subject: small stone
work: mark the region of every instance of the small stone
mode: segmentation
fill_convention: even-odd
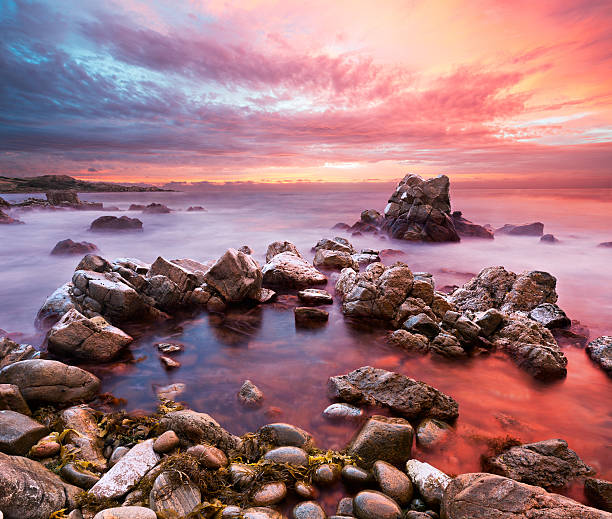
[[[427,418],[420,422],[416,430],[417,444],[423,448],[430,448],[446,439],[451,431],[450,425],[440,420],[429,418]]]
[[[440,331],[439,326],[429,317],[424,312],[411,317],[403,323],[403,328],[414,334],[420,334],[432,339],[436,337]]]
[[[340,478],[341,471],[339,466],[335,464],[323,464],[315,469],[313,476],[313,482],[319,486],[330,486],[336,483]]]
[[[68,463],[60,470],[60,474],[63,479],[69,483],[84,489],[88,489],[92,487],[100,480],[100,477],[96,474],[86,469],[81,468],[72,463]]]
[[[182,343],[168,342],[160,342],[155,344],[155,345],[159,351],[165,354],[174,353],[178,352],[183,351],[184,347]]]
[[[329,313],[325,310],[319,308],[309,307],[296,307],[294,311],[295,317],[295,322],[297,326],[306,327],[322,325],[328,321],[329,317]]]
[[[285,463],[290,465],[301,466],[307,465],[308,461],[308,455],[304,450],[298,447],[286,446],[275,448],[269,451],[264,455],[264,459],[278,463]]]
[[[262,484],[260,488],[254,493],[251,500],[254,505],[259,506],[267,506],[275,504],[281,501],[286,497],[287,491],[286,486],[284,482],[270,482]]]
[[[425,512],[427,510],[427,506],[425,502],[420,498],[414,498],[410,503],[410,510],[421,512]]]
[[[292,514],[294,519],[326,519],[326,515],[325,512],[319,504],[313,501],[306,501],[296,505],[293,510]]]
[[[159,358],[162,362],[163,363],[165,368],[168,369],[172,369],[177,368],[181,366],[181,363],[175,360],[168,356],[164,355],[160,355]]]
[[[350,486],[362,487],[368,485],[372,480],[371,474],[367,471],[355,465],[345,465],[341,471],[341,476],[344,483]]]
[[[11,384],[0,384],[0,410],[11,410],[27,416],[31,416],[31,410],[23,397],[17,385]]]
[[[156,439],[153,444],[153,449],[158,453],[167,453],[179,446],[180,441],[178,437],[174,431],[170,430],[165,432]]]
[[[485,312],[475,319],[475,323],[480,326],[481,332],[485,337],[489,337],[491,335],[495,332],[502,322],[504,318],[503,314],[499,310],[492,308]]]
[[[336,511],[336,514],[340,516],[352,516],[354,512],[353,505],[353,499],[349,497],[345,497],[339,500]]]
[[[431,515],[427,513],[419,511],[409,510],[411,511],[408,511],[404,514],[403,519],[432,519]]]
[[[339,419],[358,419],[362,417],[364,413],[363,410],[358,407],[349,404],[341,403],[330,404],[323,412],[323,415],[327,418],[336,420]]]
[[[304,481],[300,481],[295,484],[295,492],[301,497],[307,499],[312,499],[316,498],[318,493],[316,488],[312,485]]]
[[[36,459],[41,459],[50,458],[56,456],[60,452],[61,448],[60,444],[56,441],[55,441],[53,436],[45,436],[36,444],[30,449],[29,456]]]
[[[451,478],[431,465],[414,459],[406,461],[406,472],[424,500],[429,505],[435,507],[439,507],[441,501],[445,490],[451,480]]]
[[[286,517],[276,510],[272,508],[264,507],[252,507],[245,510],[243,514],[244,519],[283,519]]]
[[[324,290],[320,289],[312,289],[299,290],[298,295],[299,300],[305,304],[310,305],[331,304],[333,303],[333,299],[332,295],[328,292]]]
[[[117,446],[113,451],[109,459],[109,467],[111,467],[115,465],[124,455],[128,453],[130,449],[128,447],[122,446]]]
[[[238,463],[233,463],[229,465],[229,469],[230,479],[234,485],[235,485],[239,488],[244,488],[251,484],[254,480],[256,475],[256,471],[251,467],[247,465]]]
[[[254,384],[249,380],[245,380],[239,391],[237,396],[240,403],[248,407],[259,407],[263,402],[264,393]]]
[[[196,506],[200,504],[201,500],[201,494],[199,490],[188,478],[179,475],[178,477],[171,472],[162,472],[155,480],[149,498],[153,511],[157,512],[161,515],[174,514],[169,517],[184,517],[191,513]]]
[[[238,519],[241,517],[242,513],[240,507],[232,505],[228,506],[227,506],[222,510],[221,515],[221,519]]]
[[[228,463],[228,459],[226,455],[222,450],[210,445],[197,445],[187,449],[187,453],[197,458],[201,464],[210,469],[218,469],[227,465]]]
[[[379,460],[373,464],[373,471],[374,477],[383,493],[392,498],[402,507],[406,506],[411,500],[413,493],[413,485],[409,478],[402,472],[386,462]]]
[[[361,492],[354,497],[353,504],[356,517],[360,519],[400,519],[401,515],[401,509],[394,500],[379,492],[369,490]]]
[[[33,445],[49,433],[47,428],[25,415],[9,410],[2,410],[0,413],[0,452],[13,455],[25,456]]]
[[[157,519],[157,514],[149,508],[138,506],[123,506],[104,510],[96,514],[93,519]]]
[[[311,435],[306,431],[293,425],[285,423],[274,423],[265,425],[259,429],[259,434],[265,437],[266,441],[278,446],[289,446],[300,447],[306,449],[313,447],[313,440]]]

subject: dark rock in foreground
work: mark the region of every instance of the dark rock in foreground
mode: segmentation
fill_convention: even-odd
[[[459,236],[489,239],[494,239],[494,235],[493,231],[485,227],[472,222],[463,217],[461,211],[454,211],[452,214],[452,219],[456,230]]]
[[[77,254],[82,255],[98,251],[98,247],[94,244],[89,242],[84,241],[80,242],[75,242],[71,239],[67,239],[61,241],[57,243],[51,252],[51,255],[68,255]]]
[[[412,379],[401,374],[366,366],[353,371],[345,375],[331,377],[328,382],[328,391],[331,398],[357,405],[377,405],[390,408],[394,412],[409,419],[430,417],[448,421],[454,420],[458,415],[458,405],[455,400],[429,385]]]
[[[518,482],[501,476],[482,473],[460,474],[447,486],[442,503],[441,517],[447,519],[612,519],[612,514],[585,506],[564,496],[549,493],[541,488]]]
[[[612,377],[612,336],[602,336],[592,341],[587,345],[586,350],[591,359],[601,367],[608,375]]]
[[[134,218],[130,218],[126,216],[119,217],[113,216],[102,216],[92,222],[90,228],[91,231],[137,231],[142,230],[142,221]]]

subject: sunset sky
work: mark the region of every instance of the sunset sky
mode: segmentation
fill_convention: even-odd
[[[612,187],[612,1],[536,1],[322,1],[78,0],[22,1],[0,0],[0,176],[67,174],[83,179],[133,182],[196,181],[322,181],[393,180],[410,171],[426,175],[446,173],[455,181],[479,185]]]

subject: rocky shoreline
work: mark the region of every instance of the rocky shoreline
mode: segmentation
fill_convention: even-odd
[[[542,384],[565,378],[568,363],[555,335],[570,328],[571,321],[557,304],[556,279],[544,271],[513,273],[500,266],[487,267],[461,287],[441,292],[429,272],[413,272],[406,263],[383,264],[379,250],[357,250],[345,237],[322,238],[314,246],[312,263],[289,241],[270,243],[263,266],[256,262],[249,247],[231,248],[213,262],[158,257],[152,264],[133,258],[108,259],[91,253],[83,256],[71,279],[49,297],[38,313],[37,324],[46,335],[44,352],[6,337],[0,338],[0,515],[10,519],[203,517],[273,519],[289,514],[296,519],[327,517],[318,496],[332,487],[340,492],[335,517],[366,519],[477,519],[612,518],[612,483],[595,477],[595,473],[564,440],[552,438],[527,445],[505,440],[483,456],[481,473],[450,475],[412,456],[413,445],[433,447],[452,431],[461,410],[458,401],[431,385],[388,370],[365,366],[320,382],[326,386],[331,405],[322,412],[331,419],[350,420],[363,416],[365,406],[382,412],[369,417],[341,452],[316,446],[311,434],[293,425],[275,422],[238,438],[207,414],[196,412],[163,397],[156,413],[132,415],[115,411],[100,393],[100,379],[77,365],[82,362],[108,363],[123,353],[135,339],[122,329],[132,323],[166,320],[187,310],[221,313],[232,307],[250,308],[274,301],[278,294],[296,293],[301,305],[294,309],[296,327],[330,326],[326,306],[338,300],[346,320],[371,324],[388,330],[387,342],[407,355],[431,355],[455,362],[498,351]],[[447,179],[440,177],[427,181],[408,175],[392,196],[384,216],[366,210],[354,232],[386,231],[394,238],[425,241],[457,241],[460,232],[489,239],[493,233],[451,212]],[[589,342],[585,353],[612,377],[612,337],[604,336]],[[258,407],[264,394],[248,379],[235,396],[246,407]],[[583,481],[591,507],[555,493],[572,481]],[[173,356],[180,344],[158,343],[160,360],[169,370],[182,367]],[[335,278],[334,294],[318,287]]]

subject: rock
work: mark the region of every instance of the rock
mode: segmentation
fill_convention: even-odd
[[[191,206],[186,210],[189,212],[207,212],[207,211],[204,207],[200,206]]]
[[[403,519],[432,519],[433,516],[427,513],[425,513],[417,511],[409,510],[411,511],[408,511],[404,514]],[[437,515],[436,513],[436,517],[438,517]]]
[[[337,506],[336,513],[339,516],[353,516],[354,512],[353,505],[353,499],[350,497],[343,497],[339,502]]]
[[[155,439],[153,446],[154,451],[160,454],[167,453],[171,451],[179,446],[180,441],[178,437],[174,431],[168,430]]]
[[[612,513],[612,482],[593,478],[586,478],[584,485],[585,493],[590,502],[594,504],[597,507]]]
[[[261,485],[259,489],[252,495],[251,502],[256,506],[267,506],[275,504],[281,501],[286,497],[287,491],[286,486],[284,482],[269,482]]]
[[[612,241],[608,242],[603,242],[598,244],[598,247],[607,248],[612,248]]]
[[[75,271],[82,270],[88,270],[96,272],[106,272],[111,270],[112,266],[107,260],[100,256],[91,254],[86,254],[79,263],[75,269]]]
[[[75,499],[80,489],[65,483],[56,475],[37,462],[23,457],[7,455],[0,453],[0,508],[7,519],[48,519],[52,513],[63,508],[73,508],[75,504]]]
[[[293,519],[327,519],[327,516],[324,511],[319,504],[313,501],[306,501],[297,504],[293,509],[292,514]]]
[[[441,511],[441,517],[449,519],[595,519],[610,519],[611,514],[585,506],[561,495],[548,493],[542,488],[521,483],[501,476],[482,473],[460,474],[450,482],[445,491]]]
[[[372,477],[370,473],[362,468],[355,465],[345,465],[341,471],[341,477],[344,483],[349,486],[360,487],[366,486],[372,481]]]
[[[93,519],[156,519],[157,517],[154,511],[149,508],[138,506],[121,506],[123,507],[112,508],[100,511],[95,515]]]
[[[162,362],[167,370],[178,368],[182,365],[180,362],[168,356],[164,355],[159,355],[159,358]]]
[[[239,252],[243,252],[244,254],[251,255],[253,254],[253,252],[252,248],[247,245],[243,245],[237,249]]]
[[[393,238],[414,241],[439,242],[459,242],[459,237],[450,214],[449,179],[444,175],[425,180],[416,175],[410,174],[405,176],[391,196],[384,212],[385,218],[383,227]]]
[[[355,265],[355,270],[358,270],[367,267],[369,264],[381,262],[381,258],[378,252],[370,249],[365,249],[358,253],[352,254],[351,257]]]
[[[413,498],[413,499],[410,504],[410,510],[412,511],[423,512],[427,511],[427,506],[423,499],[419,498]]]
[[[31,411],[17,386],[13,384],[0,384],[0,410],[9,410],[14,411],[23,415],[31,415]]]
[[[18,386],[23,397],[28,401],[34,401],[54,403],[69,403],[81,400],[87,401],[93,399],[100,389],[100,380],[90,373],[75,366],[69,366],[57,361],[37,359],[20,361],[5,367],[0,372],[0,383],[8,383]]]
[[[314,248],[315,251],[323,250],[343,252],[350,255],[356,252],[354,248],[350,242],[344,238],[340,237],[334,237],[333,239],[325,238],[318,241]]]
[[[228,470],[231,482],[239,488],[243,489],[249,486],[254,480],[257,474],[254,468],[248,465],[239,463],[230,463]]]
[[[586,350],[587,353],[593,361],[599,365],[608,375],[612,377],[612,336],[602,336],[588,343]]]
[[[421,421],[416,429],[416,437],[418,445],[423,448],[430,448],[446,439],[451,432],[451,427],[447,423],[435,419],[427,418]]]
[[[547,303],[539,305],[529,312],[529,317],[534,320],[539,322],[546,327],[550,329],[568,327],[571,325],[571,321],[567,316],[564,311],[555,304]]]
[[[86,469],[79,467],[71,462],[61,467],[60,474],[63,479],[69,483],[84,489],[89,489],[97,483],[101,479],[98,475]]]
[[[401,471],[384,461],[378,460],[373,465],[373,471],[374,477],[383,493],[396,501],[402,507],[406,507],[412,498],[413,492],[413,486],[411,480]]]
[[[559,243],[560,239],[559,241],[553,234],[545,234],[540,237],[540,242],[543,243],[550,244]]]
[[[39,353],[30,345],[24,344],[20,344],[6,337],[0,337],[0,369],[23,360],[30,360],[39,356]]]
[[[454,211],[452,214],[452,220],[458,235],[464,237],[469,237],[489,239],[494,239],[494,232],[487,228],[472,222],[463,217],[461,211]]]
[[[430,506],[437,508],[440,504],[447,486],[450,482],[451,478],[439,470],[427,463],[421,462],[415,459],[407,460],[406,467],[406,471],[412,482],[426,503]]]
[[[69,282],[56,289],[48,298],[38,312],[35,320],[37,328],[42,329],[46,329],[60,319],[66,312],[75,307],[75,303],[72,296],[73,283]]]
[[[226,302],[238,302],[248,299],[257,299],[262,288],[262,272],[257,262],[249,255],[230,248],[226,252],[205,274],[205,282],[221,294]]]
[[[323,412],[323,415],[327,418],[336,420],[337,419],[358,419],[362,417],[364,413],[362,409],[352,405],[343,403],[337,403],[329,405]]]
[[[429,349],[432,354],[443,358],[452,359],[464,358],[468,355],[461,345],[458,339],[454,335],[441,331],[429,345]]]
[[[477,316],[475,323],[481,328],[481,332],[483,336],[488,337],[492,335],[498,328],[504,319],[504,315],[498,310],[494,308],[492,308]]]
[[[401,510],[394,500],[379,492],[370,490],[366,490],[357,494],[353,500],[353,507],[355,515],[359,519],[401,519]]]
[[[387,407],[400,415],[410,419],[428,417],[437,418],[443,420],[454,420],[458,415],[458,405],[455,400],[427,384],[413,380],[401,374],[366,366],[353,371],[347,374],[330,378],[328,382],[329,394],[332,398],[357,405],[366,404]]]
[[[284,446],[275,448],[269,451],[264,455],[263,459],[277,463],[284,463],[297,466],[303,466],[308,464],[308,455],[304,450],[298,447],[288,446]]]
[[[47,337],[49,351],[59,356],[103,362],[108,362],[114,358],[129,344],[133,341],[132,337],[121,330],[111,325],[102,317],[87,318],[75,309],[70,309],[51,329]]]
[[[183,351],[184,347],[183,343],[171,342],[160,342],[155,344],[155,345],[159,351],[165,354],[170,354],[179,352]]]
[[[339,230],[346,231],[350,229],[352,227],[346,223],[340,222],[336,224],[330,229],[335,230]]]
[[[224,429],[213,419],[208,414],[200,413],[190,410],[181,410],[168,413],[160,420],[160,426],[162,430],[172,430],[179,436],[182,445],[202,444],[205,443],[216,446],[225,451],[233,450],[237,447],[238,438],[232,435]]]
[[[0,225],[7,224],[5,225],[14,224],[23,224],[25,223],[17,219],[11,217],[6,213],[4,211],[0,210]]]
[[[316,468],[312,477],[314,483],[319,486],[322,487],[330,486],[336,483],[340,478],[341,471],[340,467],[336,464],[325,463],[320,465]]]
[[[111,467],[115,465],[123,456],[128,453],[130,449],[127,447],[123,446],[119,446],[114,449],[109,459],[109,467]]]
[[[302,448],[308,450],[312,448],[314,444],[312,436],[306,431],[290,424],[282,423],[274,423],[265,425],[259,429],[259,433],[265,440],[268,443],[279,446],[293,446]]]
[[[578,477],[590,474],[593,470],[583,462],[574,451],[568,448],[567,442],[560,439],[552,439],[529,444],[513,447],[492,458],[487,459],[484,463],[488,472],[511,478],[517,481],[539,486],[548,489],[563,487],[570,481]]]
[[[266,263],[270,262],[274,256],[284,252],[290,252],[301,258],[302,257],[299,251],[296,246],[292,243],[287,241],[282,242],[278,241],[270,244],[267,249],[266,256]]]
[[[89,242],[84,241],[80,242],[75,242],[71,239],[67,239],[58,242],[52,250],[50,255],[64,255],[81,254],[85,254],[98,251],[98,247],[94,244]]]
[[[429,317],[425,313],[421,313],[409,318],[403,325],[404,329],[413,334],[420,334],[432,339],[436,337],[440,331],[439,326]]]
[[[273,256],[264,266],[262,270],[263,274],[263,281],[265,285],[277,286],[281,286],[289,288],[302,288],[314,285],[326,284],[327,278],[313,266],[301,257],[292,252],[282,252]]]
[[[276,510],[272,508],[266,507],[252,507],[244,510],[243,515],[244,519],[285,519],[285,516]]]
[[[138,219],[125,216],[120,217],[112,216],[101,216],[92,222],[90,228],[91,231],[103,232],[108,231],[142,231],[142,222]]]
[[[187,387],[185,383],[176,383],[174,384],[170,384],[166,386],[160,386],[155,387],[155,391],[158,398],[166,399],[176,401],[179,396],[184,393]]]
[[[197,458],[200,463],[207,468],[215,470],[228,465],[228,459],[225,453],[221,450],[215,447],[208,445],[196,445],[190,448],[185,452]]]
[[[365,468],[370,468],[378,460],[386,461],[396,466],[403,463],[410,458],[414,432],[412,427],[408,421],[401,418],[394,418],[375,415],[370,417],[348,446],[347,452],[358,460],[358,464]]]
[[[46,198],[50,205],[54,206],[67,205],[80,205],[81,203],[78,197],[77,192],[73,191],[68,191],[54,190],[46,193]]]
[[[240,519],[242,515],[242,513],[240,507],[232,505],[228,506],[226,506],[221,512],[221,519]]]
[[[179,263],[191,260],[177,260],[177,263],[169,261],[161,257],[158,257],[147,272],[147,278],[150,279],[156,276],[164,276],[174,283],[181,294],[194,290],[202,282],[198,278],[195,268],[187,268]],[[201,268],[207,268],[200,264]]]
[[[94,496],[98,498],[115,499],[124,495],[140,482],[144,475],[159,462],[160,457],[153,449],[154,440],[150,439],[136,445],[126,454],[107,472],[103,476],[98,483],[93,486],[89,492]]]
[[[516,225],[507,224],[502,227],[495,230],[495,234],[506,234],[516,236],[542,236],[543,234],[544,224],[540,222],[536,222],[528,224]]]
[[[298,292],[298,299],[302,302],[306,304],[312,305],[327,304],[332,304],[333,300],[332,296],[327,291],[319,289],[306,289]]]
[[[313,262],[314,266],[330,269],[335,269],[340,270],[344,268],[350,268],[359,269],[358,265],[349,253],[337,250],[318,249],[315,255]]]
[[[31,447],[49,432],[47,428],[27,416],[11,410],[2,410],[0,413],[0,451],[6,454],[24,456],[27,454]]]
[[[313,499],[317,497],[318,493],[316,488],[312,485],[304,481],[297,481],[294,489],[297,495],[305,499]]]
[[[146,214],[167,214],[173,211],[166,206],[162,204],[156,203],[152,203],[142,208],[142,212]]]
[[[85,405],[69,407],[61,412],[61,423],[64,430],[71,430],[67,434],[64,440],[67,447],[72,447],[75,452],[73,457],[77,460],[85,461],[90,463],[99,470],[104,470],[107,464],[106,459],[103,455],[104,440],[99,436],[100,432],[95,414],[93,410]]]
[[[53,457],[60,453],[61,445],[56,441],[54,436],[48,435],[39,440],[34,446],[32,446],[28,454],[31,457],[37,459],[44,459]]]
[[[296,307],[294,310],[295,320],[296,326],[306,327],[315,326],[328,322],[329,317],[329,313],[325,310],[313,307]]]
[[[200,504],[201,500],[201,495],[200,491],[187,477],[171,472],[166,471],[158,475],[151,490],[149,498],[150,505],[152,510],[166,517],[182,518],[191,513],[196,506]]]
[[[254,384],[250,380],[246,380],[241,387],[237,395],[239,402],[244,405],[248,407],[256,407],[260,406],[263,402],[264,395],[262,391]]]
[[[399,329],[389,334],[386,341],[391,345],[399,347],[408,352],[414,354],[426,354],[429,350],[429,346],[427,337],[417,334],[413,334],[403,329]]]

